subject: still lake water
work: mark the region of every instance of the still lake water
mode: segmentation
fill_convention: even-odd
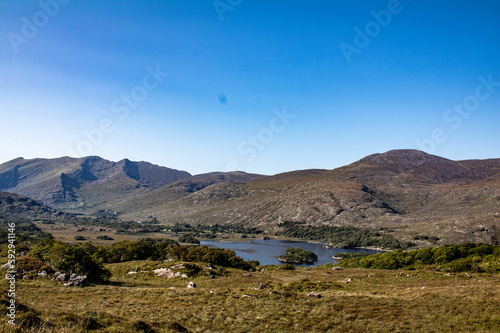
[[[329,249],[323,248],[323,244],[310,243],[299,241],[293,241],[272,239],[266,240],[258,239],[254,239],[250,241],[228,242],[205,240],[201,241],[201,245],[206,245],[209,247],[216,247],[233,250],[237,253],[236,254],[245,260],[258,260],[261,265],[268,265],[273,264],[277,265],[281,264],[277,259],[279,256],[284,255],[287,248],[294,247],[298,247],[304,250],[311,251],[318,255],[318,262],[311,264],[303,264],[300,266],[312,266],[321,265],[327,263],[331,263],[335,264],[336,260],[332,259],[335,254],[347,252],[351,253],[362,252],[373,254],[380,252],[375,250],[358,250],[333,248]]]

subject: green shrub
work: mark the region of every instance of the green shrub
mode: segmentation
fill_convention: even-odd
[[[77,245],[66,244],[58,241],[49,240],[40,243],[31,250],[31,255],[35,256],[54,268],[55,270],[65,272],[70,274],[74,273],[78,275],[87,275],[88,282],[100,282],[107,281],[111,275],[109,271],[103,267],[102,262],[99,258],[99,250],[90,243],[85,243]]]
[[[361,257],[348,257],[339,262],[339,266],[344,267],[376,268],[377,269],[421,269],[426,267],[455,272],[467,272],[465,271],[497,273],[500,272],[500,246],[480,243],[476,244],[470,243],[455,245],[446,245],[436,248],[428,248],[406,252],[398,251],[383,253]]]
[[[200,241],[193,235],[195,234],[190,233],[189,234],[181,235],[183,236],[179,237],[179,242],[183,243],[196,244],[200,244]]]
[[[101,236],[97,236],[96,239],[101,240],[114,240],[114,239],[106,235],[99,235]]]

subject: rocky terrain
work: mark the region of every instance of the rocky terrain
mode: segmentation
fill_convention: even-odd
[[[278,229],[277,225],[283,221],[304,222],[311,225],[349,226],[384,230],[401,240],[415,241],[421,245],[429,245],[433,242],[443,243],[476,242],[497,243],[500,237],[500,159],[453,161],[416,150],[395,150],[384,153],[371,155],[349,165],[332,170],[302,170],[264,177],[241,172],[219,173],[192,176],[184,172],[155,166],[145,162],[132,162],[125,160],[114,163],[95,157],[81,159],[27,160],[17,159],[0,165],[0,187],[6,191],[19,193],[36,198],[54,207],[73,212],[93,213],[99,209],[110,209],[120,212],[122,218],[138,220],[153,216],[162,223],[218,224],[241,224],[258,227],[272,232]]]
[[[40,202],[24,196],[6,192],[0,192],[0,221],[4,219],[13,220],[11,219],[33,221],[40,220],[44,220],[68,222],[76,219],[76,217],[72,214],[62,212],[52,208]]]

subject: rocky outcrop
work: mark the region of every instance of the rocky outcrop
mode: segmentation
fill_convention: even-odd
[[[87,285],[87,277],[88,276],[84,275],[79,276],[75,274],[72,274],[69,279],[67,283],[64,283],[64,286],[69,286],[82,287]]]

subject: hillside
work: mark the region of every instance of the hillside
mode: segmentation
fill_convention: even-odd
[[[332,170],[302,170],[253,179],[243,183],[220,182],[190,193],[184,192],[184,196],[149,207],[147,211],[163,221],[171,223],[177,222],[210,224],[217,223],[236,224],[241,223],[269,230],[276,230],[277,224],[284,221],[305,222],[312,225],[349,226],[388,229],[394,236],[402,240],[413,241],[415,237],[420,245],[430,245],[430,241],[424,240],[432,236],[440,239],[440,243],[473,242],[497,242],[500,237],[499,223],[500,215],[500,159],[483,160],[453,161],[414,150],[397,150],[368,156],[347,166]],[[135,209],[127,209],[131,203],[116,206],[128,217],[137,218],[145,213]],[[159,195],[165,188],[156,190]]]
[[[64,222],[72,221],[76,219],[72,214],[65,213],[52,208],[40,202],[24,196],[6,192],[0,192],[0,220],[25,220],[29,221],[36,220],[65,221]]]
[[[49,205],[61,209],[96,209],[103,203],[110,201],[112,202],[124,197],[137,195],[137,193],[146,192],[172,182],[191,177],[189,173],[155,165],[145,162],[133,162],[125,159],[115,163],[95,156],[82,158],[75,158],[65,157],[54,159],[27,159],[19,158],[0,165],[0,190],[25,195]]]
[[[373,154],[351,164],[332,170],[302,170],[267,176],[248,174],[241,172],[215,173],[193,176],[183,172],[155,166],[145,162],[132,162],[125,160],[114,163],[95,157],[80,159],[63,158],[50,160],[14,160],[0,165],[0,186],[8,191],[22,193],[64,210],[74,212],[93,213],[99,209],[108,209],[119,212],[122,219],[142,220],[154,216],[160,223],[219,224],[234,224],[258,227],[270,232],[279,231],[278,224],[285,221],[304,222],[309,225],[346,226],[376,229],[405,241],[414,241],[420,246],[466,242],[497,243],[500,237],[500,159],[454,161],[415,150],[394,150],[380,154]]]

